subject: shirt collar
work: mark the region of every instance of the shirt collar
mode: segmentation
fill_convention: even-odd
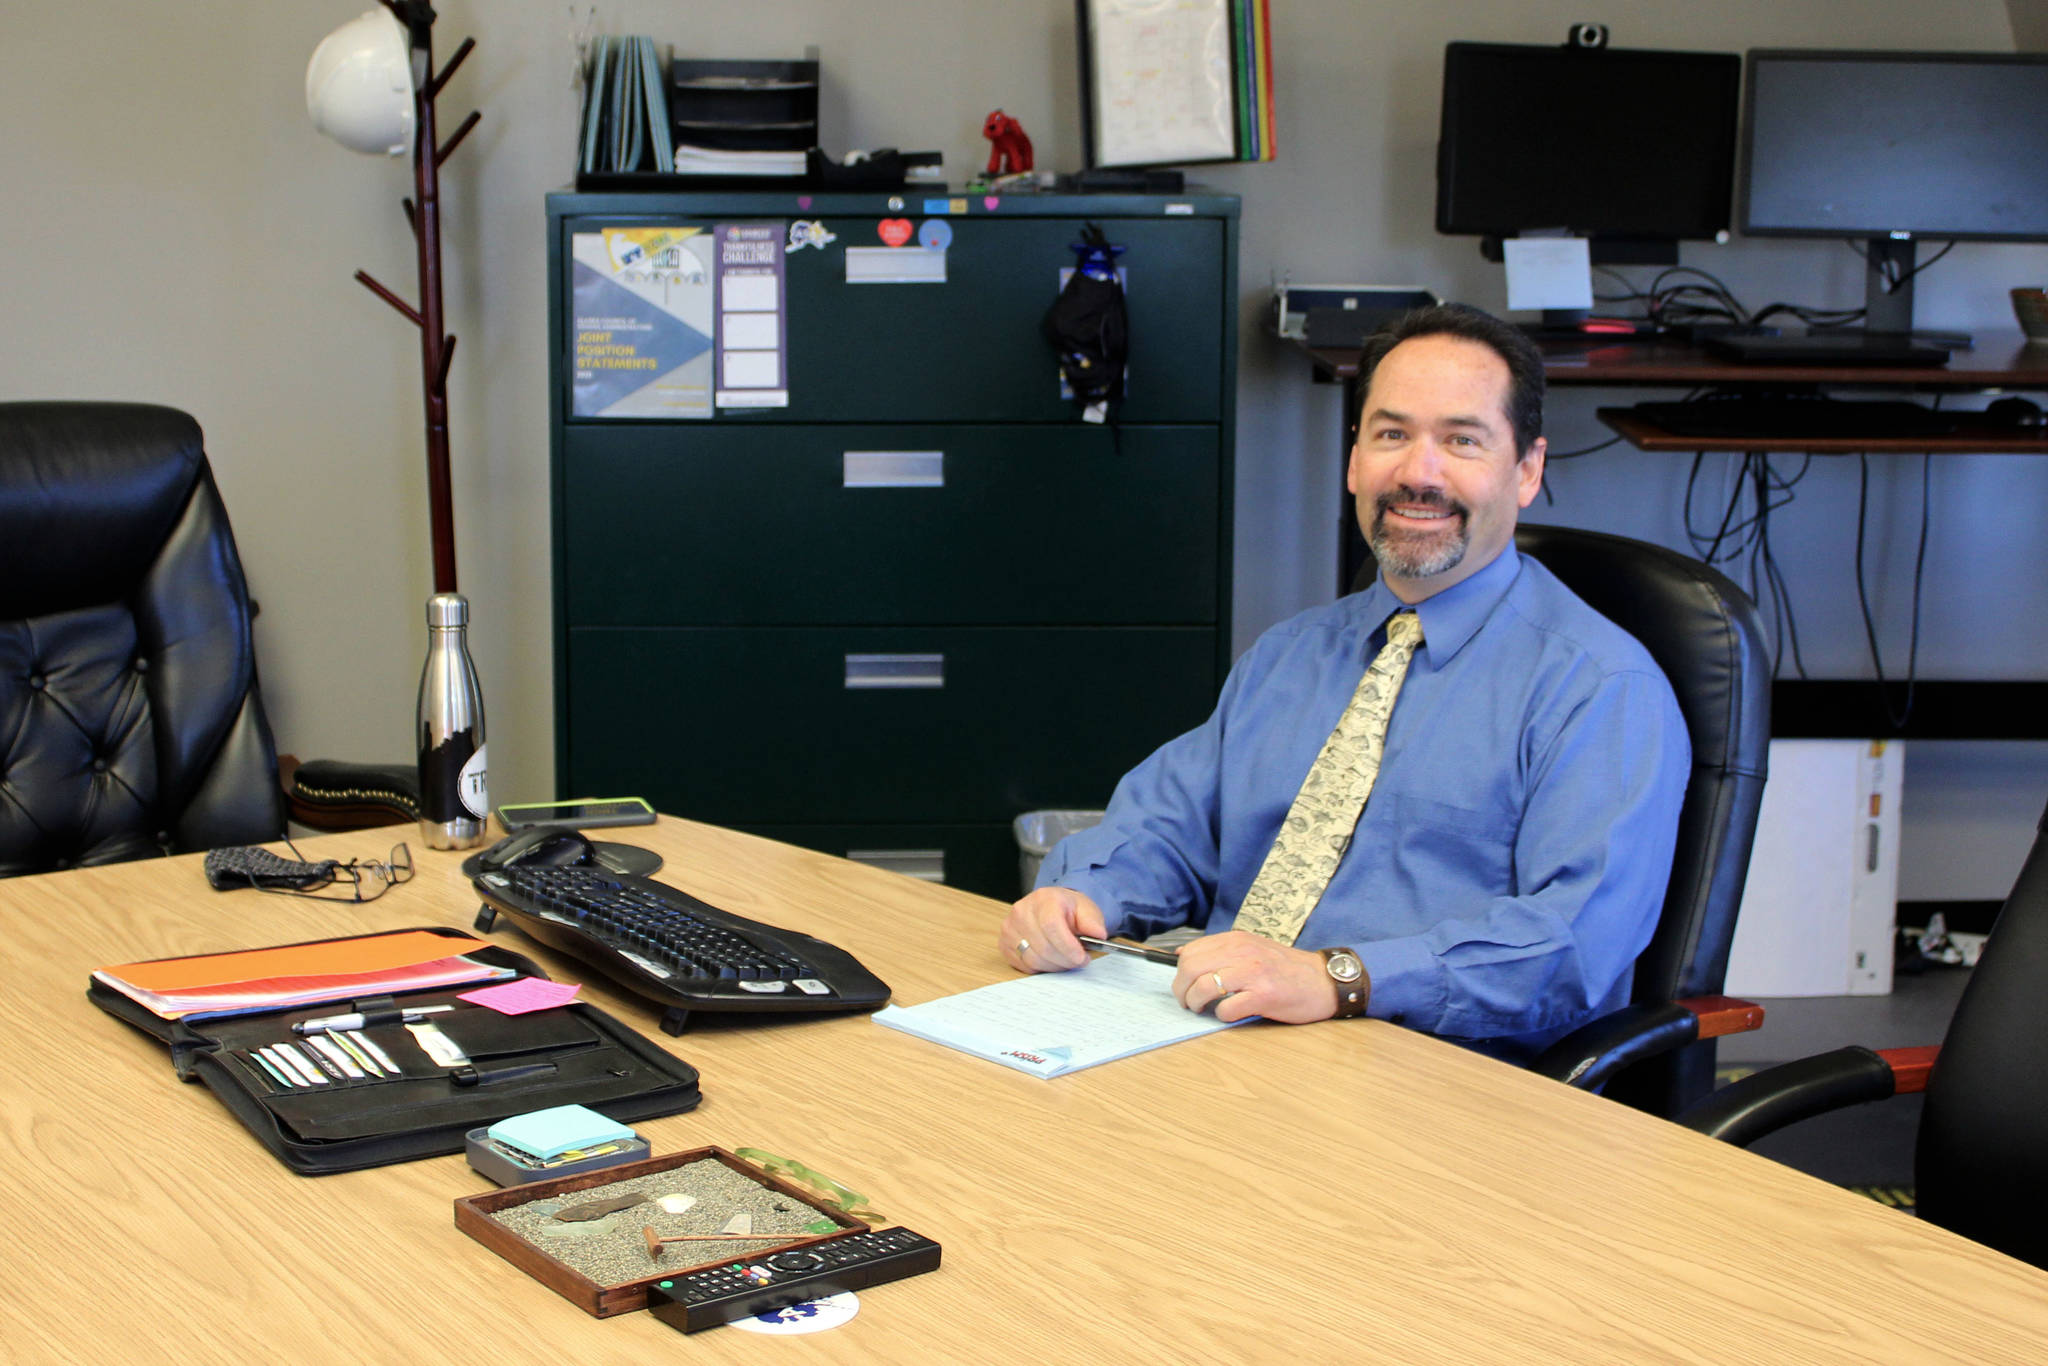
[[[1519,576],[1522,557],[1511,542],[1494,560],[1469,577],[1409,608],[1394,596],[1381,577],[1366,593],[1366,611],[1376,631],[1391,614],[1413,609],[1420,617],[1424,637],[1423,652],[1433,667],[1440,667],[1457,653],[1482,626]]]

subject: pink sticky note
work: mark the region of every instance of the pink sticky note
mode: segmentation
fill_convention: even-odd
[[[575,999],[581,989],[579,984],[557,982],[538,978],[522,978],[511,982],[492,986],[461,994],[458,998],[508,1015],[517,1015],[564,1005]]]

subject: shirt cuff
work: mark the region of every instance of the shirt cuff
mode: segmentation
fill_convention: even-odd
[[[1400,1024],[1412,1021],[1422,1029],[1441,1017],[1447,997],[1444,965],[1421,936],[1411,936],[1351,946],[1363,965],[1372,985],[1366,1014]]]

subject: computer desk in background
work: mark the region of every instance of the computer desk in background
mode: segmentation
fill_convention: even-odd
[[[1987,329],[1976,333],[1973,348],[1953,352],[1946,366],[1754,365],[1718,358],[1691,342],[1674,340],[1550,339],[1539,342],[1551,388],[1758,388],[1814,386],[1855,398],[1857,390],[1915,391],[1922,399],[1985,392],[2014,392],[2048,404],[2048,346],[2030,345],[2019,331]],[[1971,680],[1952,676],[1917,683],[1913,714],[1905,728],[1892,724],[1878,688],[1857,679],[1779,679],[1773,687],[1773,734],[1781,738],[1888,738],[1946,740],[2048,739],[2048,680]],[[1601,408],[1598,417],[1650,459],[1671,458],[1706,449],[1796,454],[1949,455],[1972,454],[2048,455],[2048,431],[1978,423],[1946,436],[1879,439],[1750,438],[1709,440],[1671,435],[1619,408]],[[1343,385],[1338,470],[1340,486],[1362,392],[1359,348],[1313,348],[1290,341],[1308,360],[1314,381]],[[1346,592],[1367,552],[1346,494],[1340,515],[1336,592]]]
[[[420,851],[418,878],[364,908],[206,887],[197,855],[0,882],[9,979],[0,1000],[0,1191],[8,1248],[0,1356],[23,1363],[103,1360],[464,1363],[827,1360],[836,1362],[1249,1362],[2048,1361],[2048,1274],[1751,1154],[1380,1021],[1247,1027],[1046,1082],[848,1016],[659,1034],[649,1009],[586,978],[584,993],[701,1069],[701,1108],[639,1125],[658,1153],[711,1143],[791,1155],[865,1193],[884,1214],[944,1244],[940,1271],[865,1292],[857,1319],[827,1334],[772,1343],[730,1328],[681,1339],[646,1313],[594,1320],[453,1228],[452,1200],[489,1187],[457,1156],[314,1179],[290,1175],[203,1088],[176,1083],[161,1045],[87,1004],[86,977],[95,965],[419,924],[468,927],[476,905],[454,855]],[[819,933],[859,955],[910,1004],[1003,978],[993,902],[811,852],[671,819],[614,833],[666,856],[664,878],[738,913]],[[381,854],[405,829],[309,840],[315,857]],[[494,936],[576,981],[576,966],[504,929]]]

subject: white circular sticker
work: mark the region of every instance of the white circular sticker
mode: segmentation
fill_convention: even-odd
[[[458,779],[458,794],[464,806],[478,819],[486,819],[490,813],[487,791],[486,745],[479,745],[464,765]]]
[[[796,1335],[813,1333],[836,1328],[854,1318],[859,1310],[858,1296],[851,1292],[839,1292],[823,1298],[792,1305],[756,1316],[731,1321],[727,1326],[757,1333],[776,1335]]]

